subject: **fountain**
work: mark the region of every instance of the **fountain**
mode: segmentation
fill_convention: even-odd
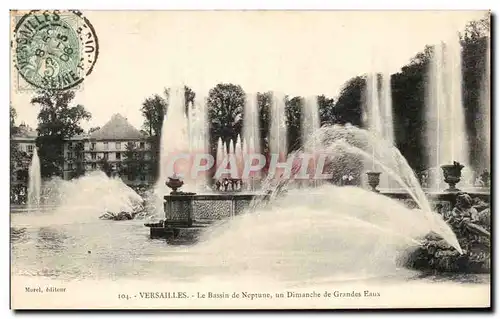
[[[258,97],[257,94],[253,94],[247,93],[244,111],[243,126],[243,139],[246,143],[249,152],[259,154],[261,153],[260,146],[260,134]]]
[[[170,90],[168,96],[168,108],[163,120],[160,142],[160,149],[159,184],[163,185],[169,176],[175,173],[185,180],[186,187],[192,187],[189,182],[189,173],[188,168],[179,161],[176,162],[176,166],[172,168],[171,162],[172,158],[181,154],[190,154],[190,145],[188,127],[188,123],[185,112],[184,89],[175,88]]]
[[[415,174],[397,148],[368,131],[349,125],[343,126],[336,125],[322,127],[307,139],[302,149],[303,153],[314,145],[320,153],[329,155],[323,172],[319,172],[327,175],[334,179],[336,175],[344,175],[346,170],[356,171],[360,174],[365,164],[371,162],[399,186],[421,210],[433,231],[440,235],[452,246],[461,252],[455,234],[439,215],[435,213]],[[380,176],[380,172],[370,172],[368,175],[375,190],[375,183]],[[358,162],[360,167],[352,168]]]
[[[393,114],[392,113],[392,94],[390,78],[390,74],[371,73],[367,75],[366,86],[365,111],[364,123],[368,130],[386,141],[390,144],[394,144]],[[387,176],[382,176],[384,177],[380,180],[382,188],[393,188]],[[376,170],[379,168],[373,167],[373,160],[371,170]],[[372,156],[380,156],[381,154],[375,154]],[[379,86],[379,79],[381,80],[381,84]]]
[[[29,210],[33,209],[37,209],[40,205],[41,183],[41,174],[40,161],[38,155],[38,151],[36,147],[34,148],[30,165],[29,170],[28,190],[27,195],[27,204]]]
[[[427,97],[426,102],[426,134],[428,166],[438,168],[442,165],[451,165],[453,161],[457,161],[470,168],[468,142],[466,134],[464,108],[462,100],[462,75],[461,48],[459,39],[457,34],[451,41],[435,45],[428,73],[426,92]],[[436,174],[430,174],[428,183],[431,189],[439,190],[444,188],[441,177]]]
[[[313,172],[316,165],[315,159],[318,154],[318,149],[316,149],[320,146],[316,144],[315,140],[310,138],[320,127],[320,122],[317,96],[310,96],[306,98],[302,104],[302,141],[310,140],[310,143],[304,143],[304,147],[305,154],[312,156],[312,160],[308,169],[309,175]],[[318,181],[313,178],[308,182],[312,182],[312,186],[317,186]]]
[[[150,212],[146,211],[144,205],[147,204],[142,197],[129,187],[118,177],[108,177],[103,171],[92,171],[78,178],[67,181],[56,177],[44,182],[44,205],[40,207],[40,212],[34,209],[33,214],[24,216],[19,219],[20,223],[25,224],[32,225],[36,223],[54,225],[96,222],[97,218],[108,219],[112,219],[122,213],[130,214],[136,217],[139,215],[143,217],[148,217]]]
[[[270,115],[271,123],[270,121],[269,142],[269,150],[271,154],[278,154],[280,160],[286,159],[287,151],[287,128],[286,124],[285,101],[285,95],[277,93],[273,93],[272,98],[272,103]]]

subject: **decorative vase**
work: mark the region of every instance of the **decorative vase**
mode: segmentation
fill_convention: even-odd
[[[380,182],[380,176],[381,172],[369,172],[365,173],[368,175],[368,184],[372,187],[372,191],[377,192],[379,192],[380,191],[376,189]]]
[[[166,186],[168,186],[172,190],[171,194],[176,194],[178,189],[184,184],[184,182],[174,175],[173,177],[168,177],[169,180],[166,182]]]
[[[444,181],[448,184],[449,184],[449,188],[444,191],[451,192],[456,192],[460,191],[457,187],[456,189],[456,184],[460,182],[461,178],[461,170],[465,167],[458,162],[454,162],[453,164],[442,165],[441,168],[442,168],[444,177]]]

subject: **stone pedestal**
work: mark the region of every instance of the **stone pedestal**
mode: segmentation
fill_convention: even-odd
[[[166,222],[172,224],[178,224],[189,227],[192,226],[193,220],[193,204],[194,196],[190,195],[168,195],[164,197],[165,201],[164,205],[165,217]]]

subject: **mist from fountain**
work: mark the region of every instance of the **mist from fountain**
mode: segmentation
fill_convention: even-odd
[[[414,249],[420,245],[420,239],[434,229],[424,213],[406,208],[402,203],[388,197],[356,187],[337,187],[330,185],[323,185],[316,188],[313,193],[298,189],[291,190],[273,200],[270,204],[256,208],[252,213],[239,215],[224,223],[214,225],[203,234],[199,244],[192,247],[190,254],[198,256],[197,261],[207,267],[216,267],[227,273],[238,273],[249,272],[255,275],[265,274],[281,280],[311,280],[321,278],[325,280],[340,280],[392,276],[412,273],[403,268],[402,261],[406,251]]]
[[[28,182],[27,201],[27,205],[29,210],[38,208],[41,203],[40,200],[42,182],[41,181],[41,171],[40,162],[36,146],[34,147],[31,161],[28,172]]]
[[[64,180],[60,178],[54,178],[48,181],[44,185],[44,205],[50,208],[38,211],[34,210],[31,214],[16,217],[16,224],[25,225],[55,225],[83,223],[94,223],[99,221],[98,217],[107,212],[115,213],[126,212],[133,212],[139,209],[145,204],[143,198],[139,195],[131,188],[126,185],[119,177],[108,177],[103,171],[91,171],[83,176],[70,180]],[[150,211],[154,213],[154,209]]]
[[[379,168],[382,173],[388,175],[391,181],[398,184],[401,191],[408,193],[421,210],[418,214],[422,214],[433,231],[441,236],[452,246],[461,252],[456,236],[440,215],[435,213],[415,174],[405,159],[396,147],[371,132],[349,125],[336,125],[332,126],[323,126],[307,139],[302,150],[289,156],[296,156],[315,145],[319,153],[328,157],[321,173],[331,176],[331,181],[337,183],[343,175],[349,173],[361,177],[365,172],[366,163],[370,163],[374,166]],[[257,201],[251,204],[254,208],[262,205]],[[264,191],[276,192],[278,189],[268,189]],[[293,175],[288,182],[295,180]],[[326,182],[324,179],[319,182]]]
[[[462,65],[460,40],[457,33],[450,41],[440,43],[435,45],[428,72],[428,79],[426,89],[426,133],[427,167],[432,168],[438,168],[445,164],[452,164],[455,160],[469,168],[469,152],[464,110],[462,98]],[[435,190],[447,188],[442,179],[431,175],[428,185]]]

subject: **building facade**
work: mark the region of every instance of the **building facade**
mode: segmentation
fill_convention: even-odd
[[[138,130],[129,123],[126,118],[119,114],[115,114],[103,127],[89,134],[76,136],[68,140],[64,145],[64,166],[63,173],[64,179],[70,179],[80,175],[85,172],[96,170],[104,170],[108,175],[115,176],[120,176],[125,183],[131,185],[145,185],[153,182],[155,178],[150,174],[151,158],[152,160],[151,147],[147,140],[147,136]],[[140,161],[142,164],[141,170],[133,174],[127,172],[127,164]]]
[[[127,185],[146,185],[155,181],[151,173],[151,147],[146,135],[131,125],[126,118],[119,114],[115,114],[103,127],[89,134],[75,136],[65,141],[63,148],[64,155],[63,170],[63,179],[68,180],[80,176],[89,171],[102,170],[111,176],[119,176]],[[21,123],[19,131],[16,135],[11,137],[11,144],[24,154],[25,160],[20,163],[16,163],[13,175],[13,184],[26,184],[28,170],[36,143],[37,132]],[[129,168],[133,164],[141,169],[131,173]]]

